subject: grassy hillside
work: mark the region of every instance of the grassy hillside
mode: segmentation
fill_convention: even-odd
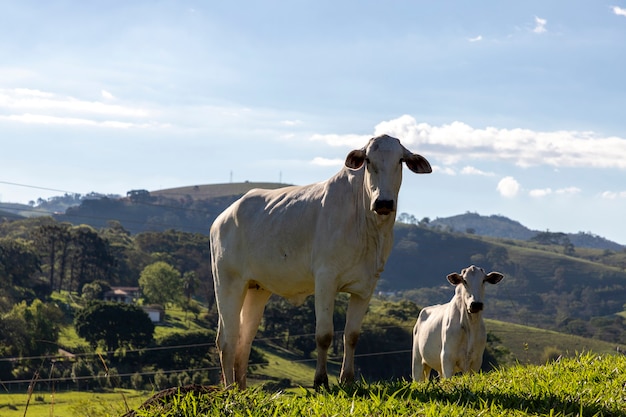
[[[486,317],[521,324],[600,338],[625,344],[624,324],[611,322],[611,317],[623,310],[624,301],[626,297],[626,269],[620,266],[619,259],[626,259],[626,254],[606,253],[611,260],[610,264],[604,264],[599,251],[585,250],[582,256],[564,255],[563,248],[556,245],[541,245],[521,241],[487,238],[469,234],[440,232],[420,226],[398,224],[396,230],[394,247],[381,278],[379,289],[384,292],[390,292],[401,298],[407,298],[422,306],[446,302],[451,298],[453,290],[444,277],[451,272],[458,271],[472,264],[480,266],[489,271],[496,270],[504,274],[505,278],[499,285],[486,287],[487,302]]]
[[[172,416],[299,416],[465,416],[626,416],[626,356],[585,353],[572,358],[566,358],[541,366],[518,365],[487,373],[464,375],[430,383],[401,381],[375,383],[371,384],[363,383],[348,387],[332,386],[329,392],[315,393],[309,389],[279,390],[268,385],[258,385],[245,391],[222,389],[218,387],[186,387],[183,394],[176,388],[168,392],[159,392],[160,400],[151,400],[154,393],[123,390],[107,393],[36,393],[31,397],[26,394],[0,394],[0,414],[4,417],[41,417],[53,415],[78,415],[94,417],[119,416],[130,410],[136,410],[124,416],[165,417]]]
[[[476,213],[466,212],[466,213],[444,218],[440,218],[430,221],[429,226],[435,228],[448,231],[469,232],[484,236],[488,236],[505,239],[528,240],[543,232],[529,229],[518,222],[499,215],[483,216]],[[560,235],[558,239],[566,239],[576,246],[620,251],[626,247],[618,243],[610,241],[604,238],[590,233],[579,232],[575,234],[569,233],[557,233],[553,235]]]
[[[274,189],[288,186],[289,184],[258,182],[244,182],[242,183],[230,183],[216,184],[198,185],[185,187],[181,187],[151,191],[150,195],[155,197],[178,198],[185,198],[188,196],[195,200],[206,200],[214,198],[237,195],[241,195],[254,188],[259,188]]]
[[[205,414],[185,412],[179,409],[171,414],[148,412],[138,415],[222,415],[224,402],[229,400],[233,407],[247,407],[243,402],[254,401],[259,406],[250,414],[244,408],[231,415],[267,415],[254,413],[269,412],[290,415],[286,409],[311,411],[305,415],[345,415],[346,410],[354,410],[353,415],[437,415],[443,413],[450,415],[477,415],[488,412],[494,415],[551,415],[570,415],[583,409],[584,415],[614,415],[616,398],[597,390],[606,383],[606,375],[589,374],[592,368],[615,373],[614,379],[623,378],[620,387],[626,385],[624,357],[616,354],[613,344],[487,319],[490,350],[499,354],[500,368],[483,375],[456,378],[436,385],[370,381],[356,391],[334,388],[330,394],[316,395],[310,391],[316,362],[259,340],[254,345],[264,355],[264,361],[250,366],[249,381],[253,389],[245,393],[216,392],[215,396],[178,398],[176,407],[212,407]],[[153,393],[128,390],[116,390],[106,393],[51,393],[46,383],[40,383],[31,400],[26,415],[27,393],[0,395],[0,416],[87,415],[91,416],[120,415],[127,407],[136,408]],[[157,326],[157,338],[204,329],[192,317],[177,309],[168,309],[165,324]],[[85,347],[86,343],[76,335],[67,322],[62,331],[61,346]],[[331,384],[337,384],[340,363],[330,360],[329,371]],[[405,356],[407,376],[410,368],[410,344],[403,350],[397,350],[392,354]],[[386,301],[374,299],[368,316],[376,316]],[[541,365],[561,355],[560,363],[536,367],[528,365]],[[573,398],[577,388],[576,383],[584,385],[584,394]],[[360,350],[357,345],[357,364],[363,352],[364,344]],[[366,320],[364,332],[368,332],[368,323],[377,321]],[[496,387],[503,388],[505,393],[498,394]],[[526,412],[519,411],[521,404],[525,404]],[[286,388],[289,394],[275,393]],[[376,362],[370,360],[367,366],[375,366]],[[577,366],[578,378],[573,374]],[[301,391],[292,387],[304,387]],[[407,317],[406,323],[414,321]]]
[[[224,391],[219,389],[203,394],[188,393],[176,395],[137,411],[136,415],[149,417],[156,416],[201,415],[266,416],[270,415],[293,416],[324,416],[337,415],[372,416],[486,416],[589,416],[593,415],[621,417],[626,416],[626,395],[624,388],[626,369],[626,356],[585,354],[573,359],[564,359],[545,366],[517,366],[485,374],[465,375],[434,383],[410,383],[402,381],[342,388],[335,387],[329,392],[315,394],[307,390],[292,392],[268,392],[258,389],[251,389],[243,392],[235,390]]]
[[[505,352],[499,363],[504,364],[511,364],[515,363],[528,364],[542,364],[551,359],[560,355],[571,357],[577,354],[591,351],[603,354],[611,354],[616,353],[618,345],[600,340],[580,337],[563,333],[494,320],[486,320],[486,327],[489,334],[489,348]]]

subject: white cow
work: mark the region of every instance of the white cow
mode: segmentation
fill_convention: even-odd
[[[482,359],[486,343],[486,331],[482,317],[484,288],[484,283],[496,284],[502,280],[503,276],[500,272],[485,273],[483,269],[473,265],[462,270],[461,274],[455,273],[450,274],[446,277],[451,284],[456,286],[455,293],[451,301],[445,304],[426,307],[421,310],[413,331],[412,379],[418,381],[428,380],[432,369],[436,370],[441,377],[448,378],[458,372],[478,371],[482,364]]]
[[[246,373],[252,341],[258,329],[266,304],[272,292],[300,305],[308,295],[315,294],[317,365],[314,380],[315,387],[328,386],[327,365],[327,352],[333,338],[333,314],[336,292],[351,293],[345,326],[343,363],[340,378],[343,383],[354,379],[354,352],[362,321],[372,294],[392,247],[395,213],[402,176],[402,161],[415,173],[431,173],[431,166],[424,157],[410,152],[395,138],[385,135],[371,139],[364,148],[349,153],[341,170],[329,180],[305,186],[293,186],[272,190],[253,189],[224,211],[213,223],[210,233],[213,277],[219,316],[217,342],[225,386],[237,383],[240,388],[246,387]]]

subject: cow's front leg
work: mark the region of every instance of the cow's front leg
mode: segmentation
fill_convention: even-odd
[[[455,359],[451,353],[445,347],[445,342],[440,356],[441,362],[441,367],[442,371],[441,376],[444,378],[449,378],[454,375],[455,367]]]
[[[315,291],[316,336],[315,334],[317,350],[317,364],[314,379],[314,388],[318,389],[323,386],[328,389],[329,387],[327,368],[327,360],[328,350],[331,344],[333,336],[333,314],[336,289],[317,283]]]
[[[346,322],[344,334],[344,352],[340,380],[341,383],[350,383],[354,382],[355,373],[354,366],[354,357],[356,345],[361,331],[361,325],[369,304],[369,298],[364,298],[351,293],[346,316]]]

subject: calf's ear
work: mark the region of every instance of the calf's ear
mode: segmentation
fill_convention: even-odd
[[[487,276],[485,280],[485,281],[490,283],[491,284],[496,284],[502,280],[504,276],[501,273],[497,272],[490,272]]]
[[[461,274],[454,272],[456,273],[452,273],[447,276],[447,280],[453,285],[458,285],[463,282],[463,278]]]
[[[413,154],[409,152],[405,152],[403,159],[409,169],[414,172],[423,174],[426,173],[431,173],[432,171],[431,165],[429,163],[424,157],[418,154]]]
[[[349,153],[346,158],[345,162],[345,166],[352,169],[359,169],[363,164],[365,162],[366,156],[365,150],[362,149],[358,150],[354,150]]]

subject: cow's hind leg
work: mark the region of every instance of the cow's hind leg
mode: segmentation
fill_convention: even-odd
[[[355,377],[354,364],[354,357],[356,346],[361,330],[361,325],[369,304],[369,298],[363,298],[355,294],[351,294],[346,315],[346,322],[344,334],[344,352],[340,380],[341,383],[352,383]]]
[[[235,361],[235,380],[242,389],[246,387],[246,375],[252,342],[258,330],[259,325],[262,318],[265,306],[272,293],[261,288],[254,287],[249,289],[246,294],[240,316],[240,335],[237,346]]]
[[[236,352],[240,331],[240,315],[242,308],[245,292],[245,288],[238,288],[234,285],[229,285],[227,289],[225,285],[216,286],[216,297],[219,314],[219,319],[216,343],[219,351],[224,386],[228,387],[236,382],[235,375],[235,368]]]
[[[425,371],[423,361],[423,359],[420,353],[419,348],[418,337],[417,326],[416,324],[413,334],[412,362],[412,379],[415,381],[424,381]]]

